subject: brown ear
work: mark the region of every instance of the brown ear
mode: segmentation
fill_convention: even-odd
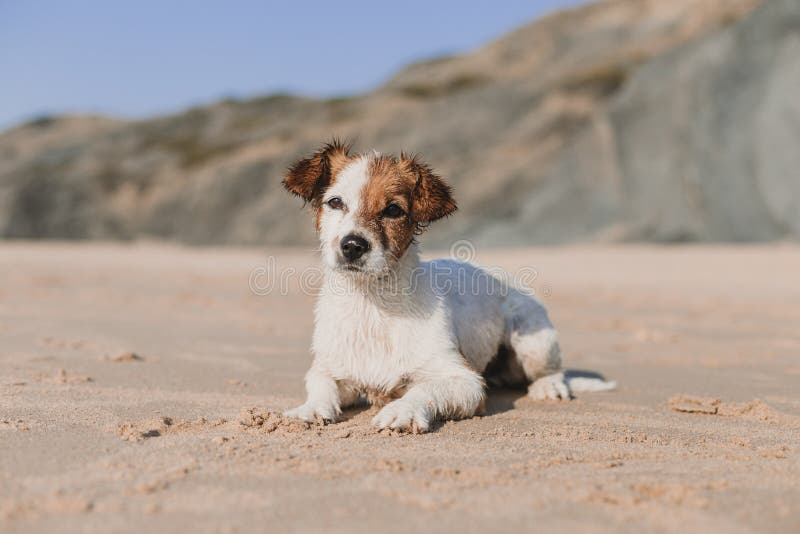
[[[412,198],[412,205],[411,212],[414,219],[424,225],[449,215],[458,208],[453,197],[451,187],[427,165],[416,157],[408,158],[404,155],[400,157],[417,178]]]
[[[343,167],[347,160],[350,148],[350,144],[337,139],[333,139],[330,143],[325,145],[312,155],[297,162],[290,166],[282,182],[285,188],[291,193],[300,197],[316,206],[326,188],[330,185],[331,177],[335,170]]]

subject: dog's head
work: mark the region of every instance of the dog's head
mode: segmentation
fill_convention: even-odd
[[[398,158],[375,153],[350,155],[350,146],[334,140],[312,155],[299,161],[290,167],[283,182],[285,189],[309,202],[316,213],[316,223],[324,262],[332,269],[370,274],[386,273],[401,259],[414,239],[429,223],[452,213],[456,208],[450,187],[425,164],[417,158],[403,154]]]

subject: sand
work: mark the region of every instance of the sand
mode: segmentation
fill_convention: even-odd
[[[582,395],[574,401],[535,403],[519,391],[491,391],[485,416],[437,425],[429,435],[377,434],[369,425],[373,409],[348,411],[342,422],[322,428],[285,420],[278,413],[303,401],[302,376],[308,366],[314,295],[303,294],[294,275],[283,293],[254,294],[248,280],[266,266],[301,272],[317,260],[306,250],[190,249],[154,244],[4,243],[0,253],[0,532],[130,532],[153,531],[234,532],[491,531],[568,529],[593,532],[642,531],[799,532],[800,523],[800,248],[788,245],[733,247],[575,247],[478,252],[478,262],[516,271],[525,265],[537,269],[533,283],[561,331],[567,367],[601,372],[619,382],[618,391]]]

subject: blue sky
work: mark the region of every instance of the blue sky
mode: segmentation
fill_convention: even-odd
[[[228,96],[246,97],[276,91],[288,91],[317,96],[343,95],[371,89],[409,61],[470,50],[549,11],[582,3],[586,0],[559,0],[478,2],[441,0],[391,2],[367,1],[269,1],[87,0],[0,0],[0,129],[45,113],[98,113],[126,117],[144,117],[177,110]]]

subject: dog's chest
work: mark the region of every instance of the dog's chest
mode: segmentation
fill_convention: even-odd
[[[316,324],[313,341],[314,356],[338,379],[353,381],[365,387],[388,391],[394,389],[439,348],[438,339],[431,332],[447,328],[437,316],[430,317],[426,320],[397,313],[390,313],[360,299],[328,298],[322,297],[316,309]]]

